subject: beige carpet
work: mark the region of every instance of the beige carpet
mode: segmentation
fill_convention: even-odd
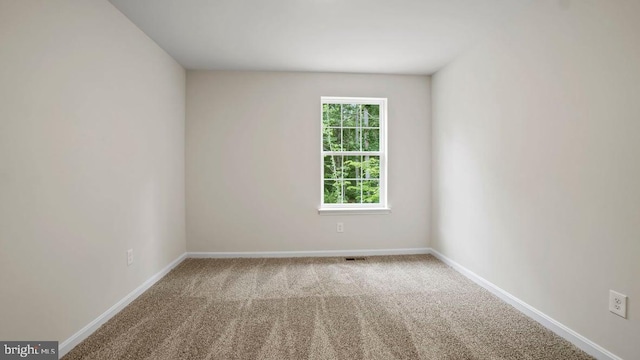
[[[429,255],[409,256],[369,257],[366,261],[347,262],[342,258],[247,259],[188,259],[65,356],[66,360],[79,359],[435,359],[593,359],[586,354]]]

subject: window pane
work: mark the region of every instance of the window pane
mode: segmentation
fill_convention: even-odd
[[[379,129],[363,129],[363,151],[380,151],[379,136],[380,132]]]
[[[353,127],[358,126],[359,111],[360,107],[359,105],[351,104],[342,104],[343,122],[343,126],[348,127],[346,126]]]
[[[342,203],[342,188],[341,190],[342,181],[328,180],[324,180],[324,204],[335,204]]]
[[[333,126],[337,127],[341,126],[341,108],[340,104],[323,104],[323,126],[326,127]]]
[[[361,173],[361,169],[362,165],[361,161],[362,157],[360,156],[344,156],[344,177],[348,179],[358,179],[362,178]]]
[[[362,179],[378,179],[380,176],[380,156],[363,156],[362,165]]]
[[[382,104],[362,104],[363,98],[336,98],[338,104],[322,103],[322,151],[327,152],[332,152],[340,155],[330,155],[325,153],[322,158],[323,164],[323,176],[321,180],[323,185],[323,204],[330,204],[352,204],[355,208],[360,204],[380,204],[381,198],[380,187],[383,177],[381,165],[383,147],[381,141],[385,135],[381,126],[385,119],[381,117]],[[376,155],[363,155],[377,151]],[[328,97],[322,101],[330,101]],[[348,103],[339,103],[344,101]]]
[[[360,146],[362,129],[343,129],[343,141],[344,151],[361,151]]]
[[[379,120],[379,105],[363,105],[363,126],[378,127],[380,123]]]
[[[323,128],[323,151],[341,151],[341,128]]]
[[[324,158],[324,179],[335,179],[337,180],[342,178],[342,156],[336,155],[325,155]]]
[[[362,183],[362,190],[363,196],[362,203],[379,203],[379,181],[375,180],[363,180]]]
[[[345,180],[344,183],[345,188],[344,191],[344,203],[361,203],[361,191],[362,181],[358,180]]]

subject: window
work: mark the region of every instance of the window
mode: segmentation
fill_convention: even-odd
[[[321,97],[321,130],[322,135],[321,162],[321,213],[343,213],[347,212],[370,213],[388,212],[386,197],[386,110],[387,98],[357,98]]]

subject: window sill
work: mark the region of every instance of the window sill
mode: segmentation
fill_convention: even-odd
[[[319,215],[385,215],[391,213],[391,209],[387,207],[388,208],[322,208],[318,209]]]

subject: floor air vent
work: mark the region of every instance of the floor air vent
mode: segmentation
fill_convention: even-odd
[[[367,259],[364,257],[347,257],[346,256],[345,261],[363,261]]]

